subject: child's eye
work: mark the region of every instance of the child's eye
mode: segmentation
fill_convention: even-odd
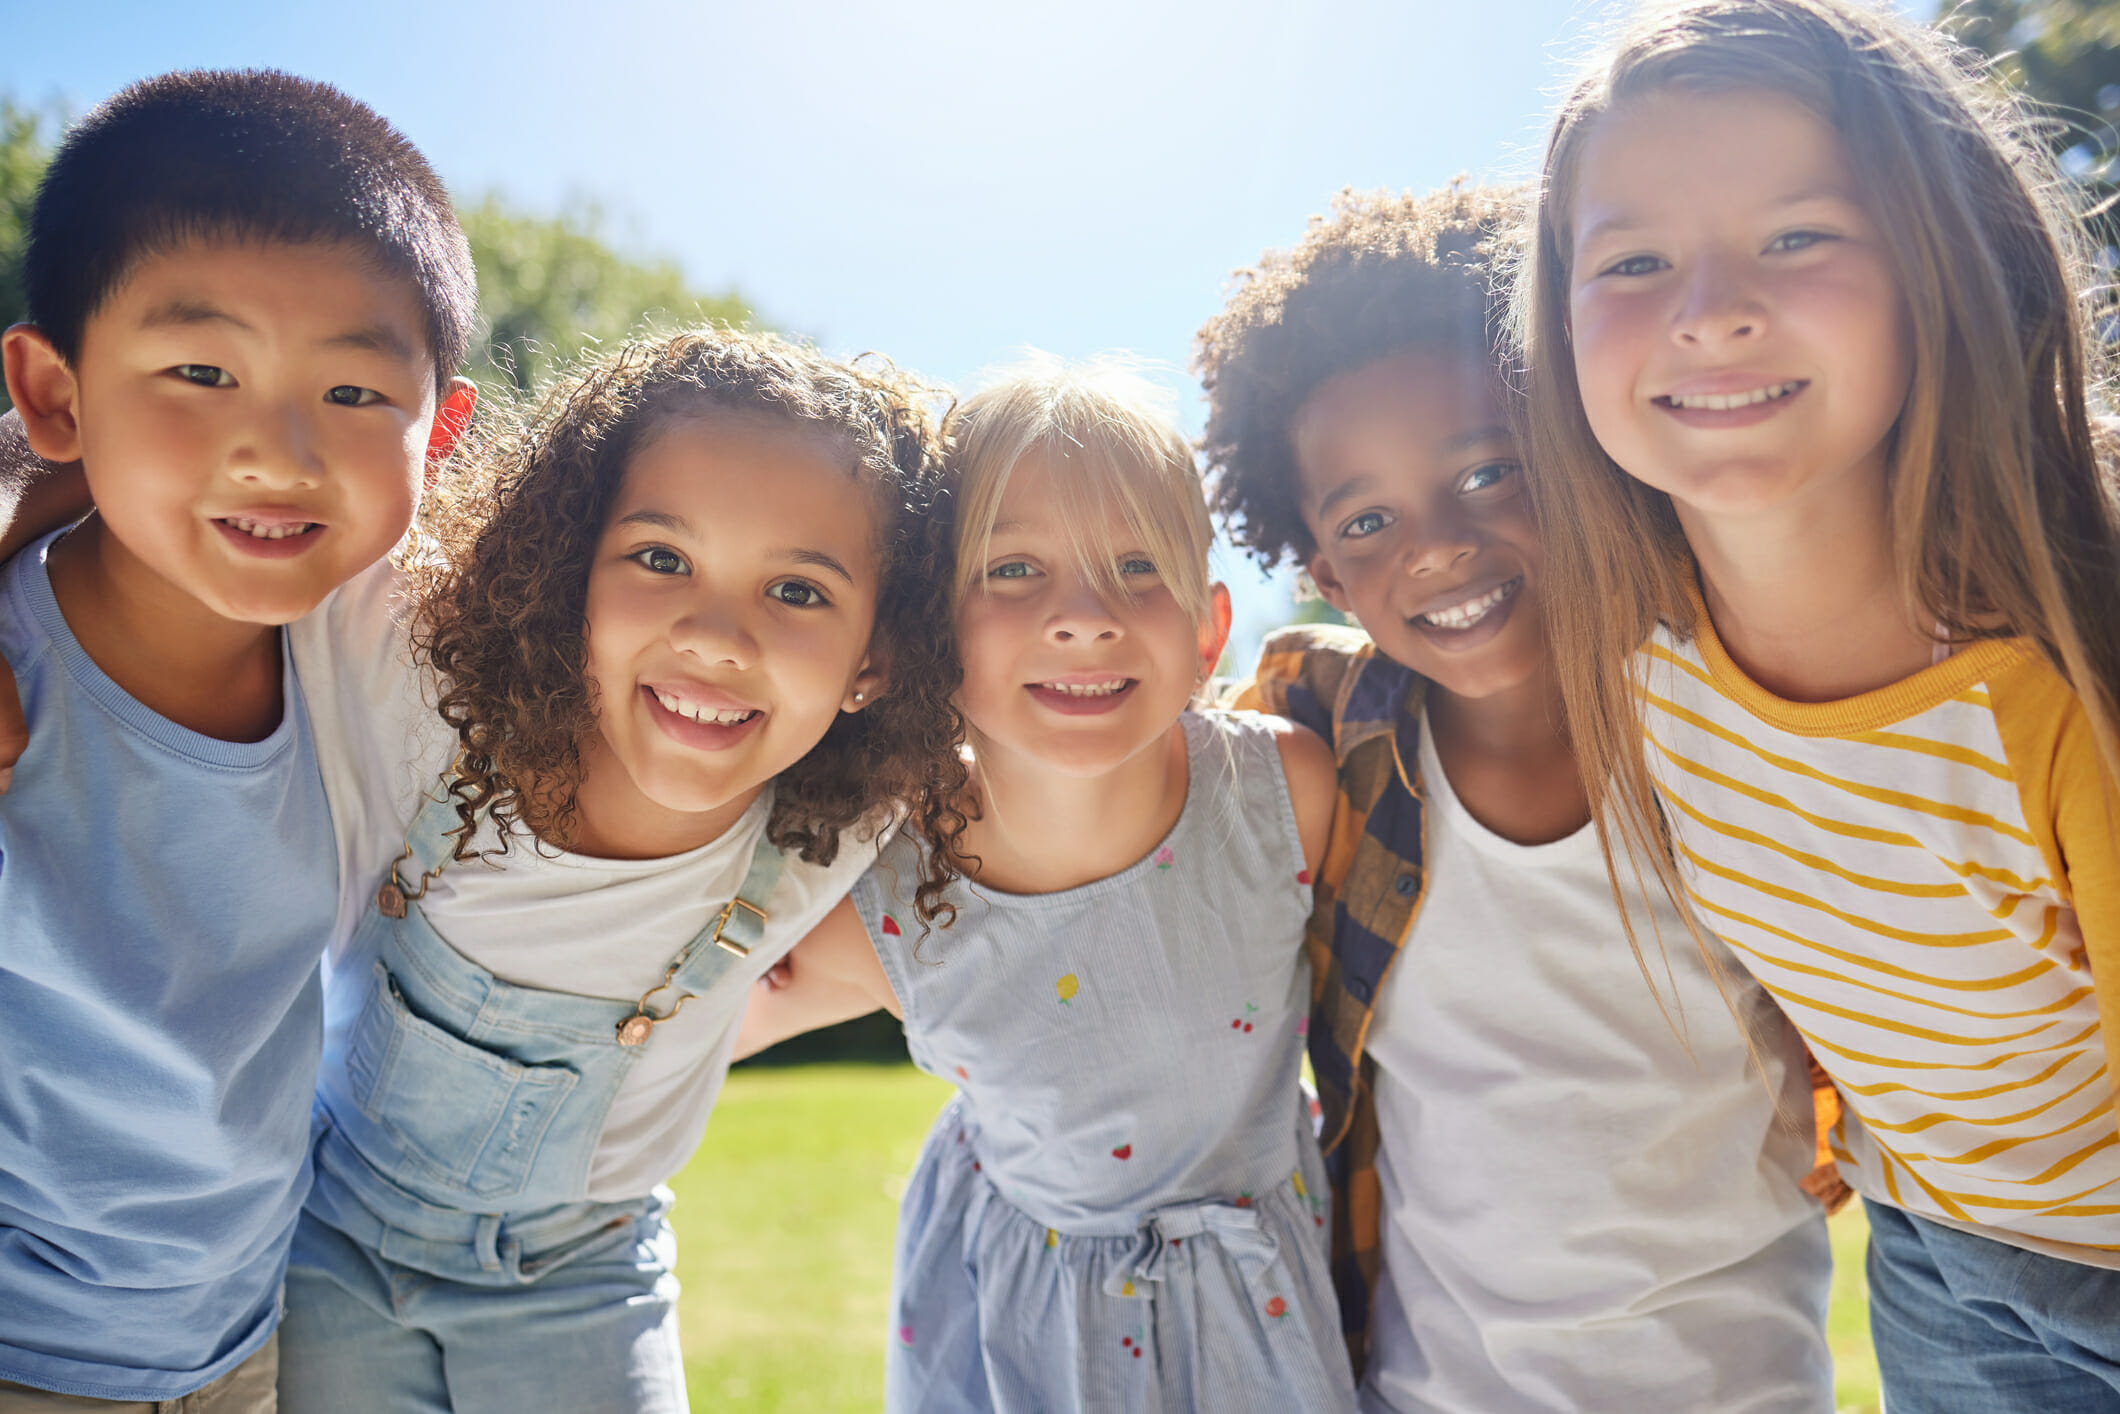
[[[1340,536],[1344,539],[1366,538],[1380,532],[1391,522],[1384,512],[1371,510],[1363,512],[1353,517],[1340,528]]]
[[[1807,249],[1835,238],[1824,232],[1807,230],[1785,232],[1775,237],[1766,247],[1769,253],[1787,253]]]
[[[325,395],[326,401],[338,406],[353,407],[365,406],[382,400],[382,395],[375,390],[352,385],[341,385],[329,389]]]
[[[235,380],[226,370],[217,366],[196,364],[177,365],[172,371],[181,379],[202,387],[234,387]]]
[[[1158,572],[1153,561],[1142,556],[1130,556],[1121,559],[1119,568],[1122,576],[1152,575]]]
[[[1035,575],[1035,570],[1028,562],[1020,560],[1009,560],[995,565],[988,572],[988,577],[996,579],[1026,579]]]
[[[1635,255],[1620,260],[1606,267],[1599,273],[1603,275],[1615,275],[1623,277],[1639,277],[1654,273],[1659,269],[1666,268],[1667,264],[1661,257],[1652,255]]]
[[[686,573],[688,567],[682,556],[664,547],[652,546],[636,552],[628,557],[656,575],[676,575]]]
[[[1518,473],[1520,469],[1519,463],[1504,460],[1487,463],[1475,467],[1466,472],[1460,484],[1460,494],[1468,494],[1492,488]]]
[[[768,588],[768,597],[786,606],[802,608],[822,606],[829,603],[823,593],[814,585],[806,581],[790,579],[778,582]]]

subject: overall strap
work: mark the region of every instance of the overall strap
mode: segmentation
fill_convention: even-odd
[[[421,800],[421,806],[407,830],[405,845],[408,853],[400,874],[410,876],[416,868],[419,874],[429,877],[439,873],[452,859],[455,842],[449,835],[463,824],[448,790],[448,777],[442,777]]]
[[[424,896],[429,882],[444,869],[453,857],[454,842],[449,836],[462,822],[448,788],[448,776],[444,776],[421,799],[420,807],[407,828],[403,852],[393,861],[389,873],[377,888],[375,904],[388,918],[404,918],[408,904]]]
[[[747,871],[736,896],[723,905],[702,929],[673,958],[661,983],[641,997],[634,1013],[619,1024],[617,1037],[621,1045],[636,1046],[647,1040],[656,1024],[671,1017],[693,996],[712,987],[736,960],[745,957],[761,942],[769,916],[767,906],[786,866],[786,854],[771,844],[763,827],[754,845]],[[664,992],[675,992],[666,1011],[657,1014],[652,1005]]]

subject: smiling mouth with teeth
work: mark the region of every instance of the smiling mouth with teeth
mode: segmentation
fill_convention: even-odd
[[[740,724],[760,715],[756,709],[713,709],[691,704],[673,695],[651,689],[658,702],[666,711],[692,721],[723,726]]]
[[[293,523],[264,523],[245,517],[222,517],[219,523],[257,539],[278,540],[300,535],[318,528],[318,523],[307,522]]]
[[[1042,690],[1080,697],[1092,697],[1109,696],[1124,689],[1133,680],[1121,677],[1100,683],[1060,683],[1050,682],[1034,684]]]
[[[1496,608],[1513,597],[1523,583],[1522,576],[1517,576],[1474,598],[1457,605],[1415,616],[1414,623],[1451,630],[1463,630],[1479,622]]]
[[[1753,406],[1788,397],[1806,386],[1802,380],[1772,384],[1741,393],[1722,394],[1662,395],[1652,400],[1659,405],[1674,409],[1713,410],[1732,410]]]

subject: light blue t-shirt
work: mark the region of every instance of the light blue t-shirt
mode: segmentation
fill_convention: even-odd
[[[88,658],[68,628],[52,593],[44,559],[53,535],[0,566],[0,651],[17,678],[31,737],[0,806],[0,1378],[53,1390],[124,1401],[173,1399],[217,1378],[259,1348],[275,1329],[291,1231],[309,1186],[310,1112],[322,1033],[318,966],[335,917],[338,860],[306,711],[284,642],[284,717],[270,737],[254,744],[220,742],[175,725],[124,693]]]

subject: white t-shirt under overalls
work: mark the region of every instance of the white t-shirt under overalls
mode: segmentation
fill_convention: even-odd
[[[654,860],[610,860],[541,850],[521,837],[495,862],[452,862],[430,885],[419,905],[434,928],[463,956],[509,983],[630,1002],[658,984],[674,956],[739,888],[772,804],[770,788],[721,839],[684,854]],[[340,853],[341,899],[324,983],[368,987],[370,960],[348,956],[358,926],[399,851],[422,794],[434,789],[459,744],[432,708],[431,676],[411,663],[402,577],[384,562],[344,586],[293,631],[295,657],[306,690]],[[640,1197],[678,1172],[698,1144],[723,1082],[749,987],[722,985],[692,1000],[655,1030],[655,1042],[622,1082],[590,1167],[587,1199],[612,1203]],[[791,856],[771,897],[763,940],[732,968],[732,981],[754,982],[828,913],[875,857],[875,846],[848,833],[832,866],[816,866]],[[481,849],[496,843],[490,821],[475,839]]]

